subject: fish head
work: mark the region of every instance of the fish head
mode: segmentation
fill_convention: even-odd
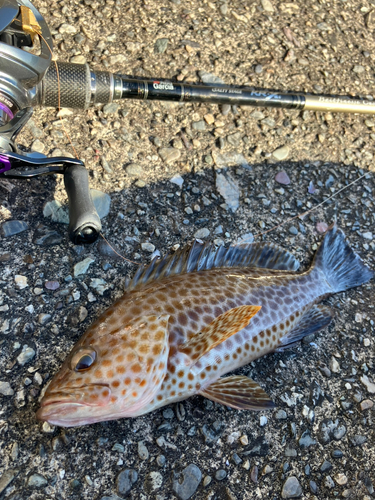
[[[41,407],[37,413],[37,418],[55,425],[66,427],[77,426],[124,417],[136,416],[153,399],[161,385],[166,374],[169,350],[168,333],[168,323],[169,315],[159,316],[154,315],[141,318],[134,324],[119,328],[115,331],[107,333],[98,324],[92,331],[88,330],[82,339],[75,346],[57,374],[52,379],[41,401]]]

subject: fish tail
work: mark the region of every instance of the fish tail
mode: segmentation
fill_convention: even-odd
[[[316,254],[313,263],[313,268],[322,270],[328,282],[334,293],[346,290],[360,285],[367,282],[374,276],[374,272],[366,266],[360,258],[351,248],[346,240],[344,233],[334,224],[328,230],[321,245]]]

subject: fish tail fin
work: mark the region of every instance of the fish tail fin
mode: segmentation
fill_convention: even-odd
[[[328,230],[321,245],[316,254],[313,263],[313,268],[322,270],[326,278],[334,293],[347,290],[347,289],[358,286],[368,281],[374,276],[374,272],[365,265],[360,258],[351,248],[346,240],[344,233],[334,224]]]

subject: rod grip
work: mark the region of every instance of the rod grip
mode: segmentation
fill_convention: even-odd
[[[94,242],[98,237],[101,230],[101,222],[98,214],[92,201],[89,189],[89,183],[88,172],[84,166],[80,165],[74,165],[67,168],[64,174],[64,182],[68,197],[69,205],[69,218],[70,220],[68,230],[71,241],[75,244],[89,244]]]

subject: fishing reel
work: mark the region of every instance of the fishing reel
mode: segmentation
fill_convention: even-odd
[[[42,104],[47,98],[51,99],[48,88],[52,88],[57,101],[58,87],[53,76],[43,84],[42,83],[51,64],[53,46],[50,31],[44,19],[28,0],[0,0],[0,178],[29,178],[52,173],[64,175],[64,181],[69,201],[69,237],[75,244],[92,243],[97,239],[101,229],[101,222],[90,196],[88,172],[81,161],[66,157],[47,158],[43,155],[32,153],[21,153],[17,147],[16,138],[33,113],[33,107]]]
[[[69,201],[69,236],[75,244],[95,242],[101,229],[100,219],[91,200],[89,189],[88,173],[81,161],[65,157],[55,158],[36,158],[34,154],[21,153],[17,148],[16,137],[30,117],[35,106],[60,107],[86,109],[95,104],[106,104],[118,99],[157,100],[183,102],[197,102],[306,110],[329,112],[375,114],[375,101],[371,99],[353,98],[346,96],[315,95],[298,92],[281,92],[243,86],[234,86],[216,83],[194,84],[157,79],[131,79],[105,71],[92,71],[87,64],[64,63],[52,61],[52,41],[50,32],[44,19],[28,0],[0,0],[0,178],[26,178],[51,173],[63,174]]]

